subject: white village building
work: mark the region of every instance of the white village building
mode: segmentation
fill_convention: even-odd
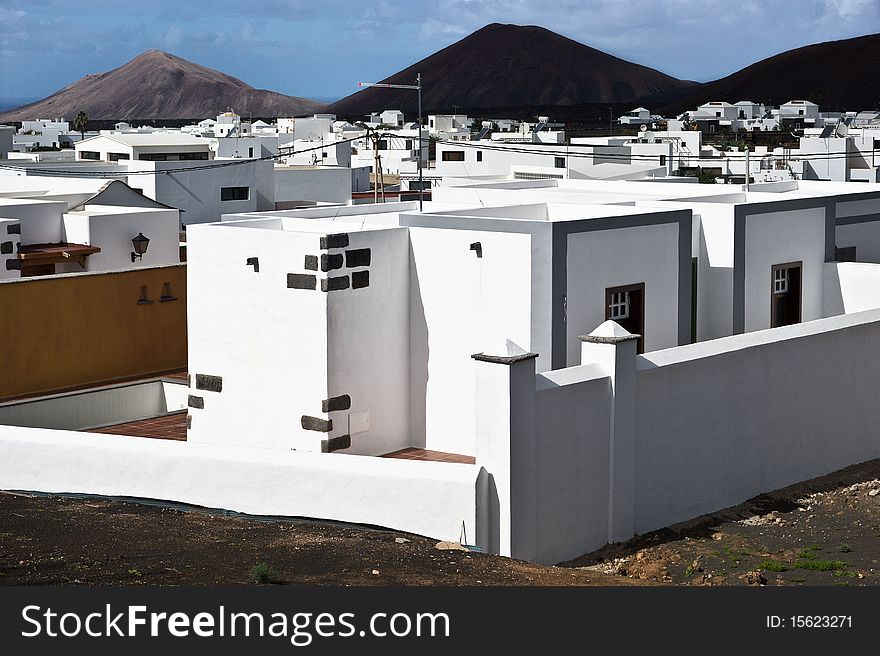
[[[223,222],[189,226],[188,233],[188,429],[186,442],[88,435],[72,418],[66,425],[40,423],[39,401],[0,404],[0,487],[156,498],[252,513],[317,517],[373,524],[464,542],[485,551],[551,563],[743,501],[751,496],[880,456],[875,382],[880,374],[880,190],[876,185],[797,181],[737,185],[687,184],[665,175],[637,182],[574,178],[562,148],[536,153],[535,178],[517,177],[517,162],[501,163],[481,181],[453,166],[485,163],[468,157],[494,142],[437,147],[451,153],[447,184],[436,188],[422,212],[416,202],[224,213]],[[626,143],[574,145],[592,168],[634,158]],[[179,410],[179,389],[164,404]]]
[[[0,279],[71,273],[105,271],[166,265],[179,262],[179,211],[150,199],[117,180],[73,180],[69,179],[1,176],[0,181]],[[144,250],[134,256],[133,240],[140,236],[149,239]]]

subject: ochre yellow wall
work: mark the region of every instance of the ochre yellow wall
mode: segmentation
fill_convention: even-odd
[[[0,282],[0,399],[53,391],[180,369],[187,367],[186,300],[186,264],[126,271],[31,278]],[[163,285],[170,282],[175,301],[160,302]],[[147,286],[150,304],[137,304],[143,285]]]

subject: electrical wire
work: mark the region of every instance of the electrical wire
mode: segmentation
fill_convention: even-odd
[[[559,157],[566,156],[565,152],[561,150],[550,150],[538,148],[528,148],[521,146],[510,146],[502,144],[488,144],[484,142],[462,141],[438,140],[437,143],[444,145],[510,153],[543,155]],[[844,159],[851,159],[859,157],[866,158],[873,154],[880,154],[880,150],[875,149],[863,151],[829,154],[809,154],[781,156],[769,152],[765,155],[761,155],[760,158],[782,158],[797,161],[810,161]],[[654,155],[648,154],[573,152],[568,151],[567,156],[572,158],[614,160],[627,161],[638,160],[657,162],[660,153]],[[584,144],[572,144],[569,149],[578,147],[589,148],[595,146]],[[702,159],[697,155],[692,155],[687,159]],[[608,146],[597,144],[598,147],[609,147],[614,148],[619,146]],[[724,159],[723,155],[721,158],[701,158],[704,159]],[[625,144],[618,147],[626,147]]]

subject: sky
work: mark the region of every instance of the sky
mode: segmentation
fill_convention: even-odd
[[[323,100],[334,99],[357,91],[357,81],[378,81],[492,22],[539,25],[599,49],[680,78],[702,81],[714,80],[776,53],[813,43],[880,32],[880,0],[800,0],[793,2],[702,0],[497,0],[260,0],[249,4],[240,0],[86,0],[0,0],[0,98],[42,98],[86,75],[110,70],[153,47],[243,79],[254,87]]]

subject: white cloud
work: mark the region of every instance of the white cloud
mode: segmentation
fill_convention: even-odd
[[[179,26],[173,25],[168,27],[162,39],[165,46],[169,48],[174,48],[180,45],[183,41],[183,31]]]

